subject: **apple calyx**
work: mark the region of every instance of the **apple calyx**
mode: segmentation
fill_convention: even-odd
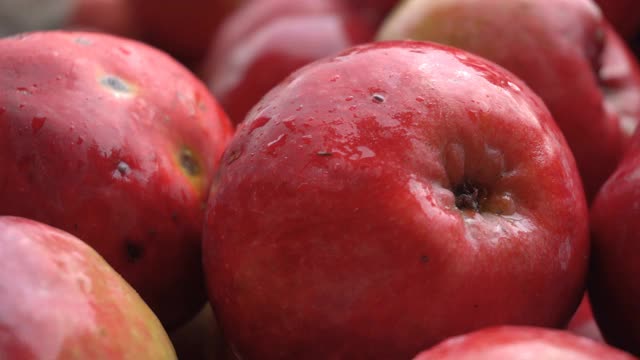
[[[463,210],[472,210],[476,212],[482,211],[483,206],[487,198],[488,193],[487,189],[474,183],[467,179],[466,179],[461,183],[453,187],[453,191],[455,198],[455,204],[458,209]]]

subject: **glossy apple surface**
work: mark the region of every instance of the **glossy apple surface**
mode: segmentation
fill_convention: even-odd
[[[0,40],[0,169],[0,214],[32,218],[72,233],[90,244],[139,292],[168,329],[196,315],[206,299],[201,262],[201,241],[204,207],[220,156],[233,131],[226,116],[201,82],[166,54],[140,43],[103,34],[76,32],[42,32]]]
[[[25,360],[54,359],[176,359],[176,355],[167,335],[157,318],[134,290],[105,261],[101,256],[79,239],[70,234],[44,224],[23,218],[2,216],[0,220],[0,312],[0,358]]]
[[[375,30],[339,0],[311,1],[299,1],[294,4],[288,0],[258,0],[249,3],[222,24],[206,61],[205,75],[209,87],[234,123],[240,123],[251,108],[272,88],[297,69],[315,60],[334,54],[351,46],[371,40]]]
[[[640,118],[640,99],[637,94],[639,83],[637,64],[623,44],[609,28],[596,5],[590,0],[559,0],[551,2],[544,0],[436,0],[430,1],[410,0],[403,3],[386,21],[378,35],[378,39],[405,39],[428,40],[455,46],[470,51],[502,65],[525,81],[545,102],[566,138],[575,156],[589,201],[615,169]],[[614,72],[616,80],[610,79]]]
[[[224,334],[240,358],[281,359],[322,359],[333,358],[406,359],[444,338],[494,324],[566,325],[583,295],[588,253],[586,204],[575,163],[567,145],[544,104],[517,78],[496,65],[461,50],[420,42],[380,42],[359,46],[301,68],[266,95],[252,110],[223,155],[220,180],[216,195],[210,198],[205,228],[204,257],[209,296]]]
[[[599,360],[603,359],[620,360],[632,360],[637,359],[629,354],[607,345],[594,341],[582,338],[564,331],[532,327],[503,326],[483,329],[472,333],[451,338],[424,352],[415,357],[414,360],[529,360],[537,359],[558,360]]]
[[[591,224],[593,252],[589,277],[589,290],[594,315],[607,342],[640,356],[640,284],[637,280],[640,275],[640,224],[638,220],[640,216],[640,131],[634,137],[629,151],[616,171],[601,189],[591,209]]]

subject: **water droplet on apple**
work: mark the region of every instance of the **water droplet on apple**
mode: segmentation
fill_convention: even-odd
[[[330,80],[330,82],[335,82],[340,79],[340,75],[337,75],[333,76]]]
[[[35,134],[42,129],[47,118],[45,117],[39,116],[37,116],[32,118],[32,130],[33,134]]]
[[[259,117],[252,122],[249,129],[249,134],[250,134],[257,129],[267,124],[271,119],[270,117]]]
[[[286,134],[280,134],[277,138],[267,144],[267,151],[270,155],[274,155],[276,150],[282,146],[286,143]]]
[[[354,98],[353,96],[349,96],[345,98],[345,102],[346,101],[348,102],[353,100]]]
[[[416,97],[416,98],[415,100],[420,103],[422,103],[426,100],[422,97]]]

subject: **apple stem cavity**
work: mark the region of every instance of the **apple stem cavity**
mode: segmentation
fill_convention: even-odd
[[[456,185],[453,190],[455,197],[455,203],[457,208],[461,210],[472,210],[478,212],[481,210],[481,206],[483,202],[487,197],[487,191],[485,188],[478,186],[469,180],[465,180],[460,184]]]

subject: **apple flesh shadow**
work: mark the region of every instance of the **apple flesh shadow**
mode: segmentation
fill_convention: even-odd
[[[0,220],[0,313],[0,358],[8,359],[177,359],[174,350],[167,334],[154,314],[133,289],[91,248],[79,239],[66,232],[32,220],[22,218],[3,216]]]
[[[240,358],[283,359],[363,358],[374,359],[408,358],[445,338],[494,324],[522,324],[562,327],[568,322],[583,295],[588,253],[587,208],[573,156],[543,102],[520,80],[491,62],[460,50],[423,42],[378,42],[353,48],[301,68],[273,89],[252,110],[223,155],[218,191],[209,201],[203,248],[209,296],[226,339]]]

